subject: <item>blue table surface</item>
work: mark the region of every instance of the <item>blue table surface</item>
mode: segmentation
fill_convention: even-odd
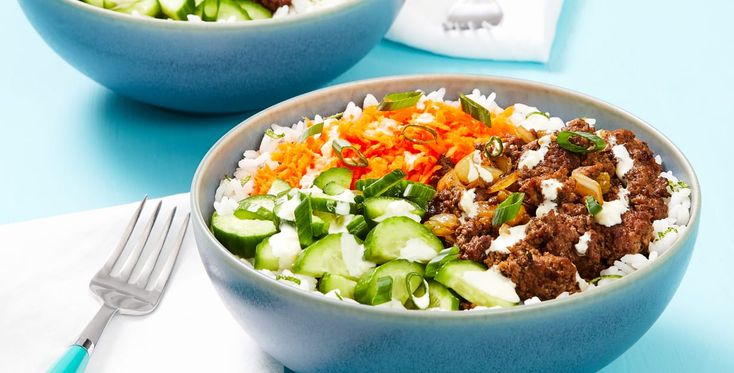
[[[725,196],[734,181],[727,153],[732,101],[734,42],[734,2],[726,0],[700,2],[619,0],[613,1],[567,0],[560,20],[551,60],[548,64],[477,61],[441,57],[384,41],[352,69],[336,79],[332,84],[379,76],[443,72],[500,75],[547,82],[584,92],[620,106],[655,125],[672,139],[688,156],[698,172],[706,203],[697,247],[682,285],[666,311],[641,340],[603,371],[609,372],[632,371],[734,371],[734,294],[730,261],[725,255],[732,249],[728,233],[734,232]],[[225,132],[245,118],[246,114],[212,117],[190,116],[160,110],[119,97],[79,73],[54,54],[29,25],[16,2],[10,2],[0,15],[2,55],[0,69],[0,223],[8,223],[135,201],[146,193],[156,197],[187,191],[195,168],[207,149]],[[12,250],[11,244],[2,242],[0,250]]]

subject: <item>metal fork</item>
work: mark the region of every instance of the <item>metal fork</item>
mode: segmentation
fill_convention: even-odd
[[[458,0],[449,10],[446,20],[443,25],[446,31],[455,30],[462,30],[483,28],[487,28],[499,25],[503,18],[503,13],[502,9],[496,0]]]
[[[142,315],[152,312],[158,304],[174,266],[187,229],[190,214],[186,215],[179,231],[173,238],[173,244],[166,245],[176,212],[175,207],[164,221],[158,239],[151,240],[151,233],[161,209],[162,201],[157,204],[152,215],[144,225],[136,242],[129,242],[136,227],[147,199],[147,195],[140,203],[113,253],[104,265],[91,280],[90,287],[93,293],[103,300],[103,305],[67,352],[51,369],[50,373],[67,373],[84,371],[90,355],[109,321],[116,314]]]

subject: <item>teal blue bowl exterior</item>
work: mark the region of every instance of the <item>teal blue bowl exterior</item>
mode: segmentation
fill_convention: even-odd
[[[696,240],[701,207],[700,188],[695,173],[686,159],[670,141],[652,127],[624,111],[586,96],[563,89],[530,82],[499,78],[459,75],[431,75],[382,79],[351,83],[321,90],[292,99],[257,114],[229,132],[206,155],[194,177],[191,195],[194,231],[201,258],[215,287],[234,317],[265,351],[288,367],[298,372],[521,371],[593,371],[605,366],[634,344],[650,327],[664,310],[677,288],[686,269]],[[630,128],[664,159],[664,166],[689,183],[693,189],[691,217],[688,230],[672,248],[649,266],[603,288],[539,304],[513,308],[452,313],[390,310],[346,303],[302,291],[274,281],[246,266],[219,244],[207,228],[215,190],[222,175],[231,173],[244,150],[256,148],[265,129],[271,123],[288,124],[315,113],[330,114],[341,111],[349,100],[360,102],[368,91],[379,97],[386,93],[420,88],[427,91],[446,86],[449,98],[477,87],[484,92],[497,91],[500,106],[519,102],[528,103],[567,119],[579,116],[596,118],[600,128]]]
[[[179,22],[131,16],[97,8],[77,0],[18,0],[27,17],[44,40],[66,61],[81,72],[117,93],[139,101],[179,111],[209,113],[237,112],[261,108],[315,88],[331,80],[355,64],[377,44],[392,23],[404,0],[358,0],[321,11],[281,19],[231,23],[203,23]]]

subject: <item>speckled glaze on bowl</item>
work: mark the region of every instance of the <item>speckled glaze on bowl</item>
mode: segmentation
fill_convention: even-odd
[[[235,112],[261,108],[313,89],[331,80],[355,64],[377,44],[392,23],[404,0],[358,0],[316,12],[278,19],[231,23],[199,23],[163,20],[146,17],[135,17],[95,7],[77,0],[18,0],[24,13],[45,41],[68,63],[94,80],[121,95],[150,104],[180,111],[207,113]]]
[[[381,372],[496,371],[590,371],[599,369],[620,355],[644,334],[664,310],[676,290],[688,264],[696,239],[701,207],[700,186],[691,165],[671,142],[651,126],[622,110],[587,96],[552,86],[503,78],[457,75],[430,75],[389,78],[351,83],[320,90],[294,98],[259,113],[232,130],[213,146],[200,165],[193,180],[191,196],[194,232],[201,257],[211,279],[228,308],[241,325],[268,353],[291,369],[302,372],[349,371]],[[564,118],[594,117],[599,128],[629,128],[663,157],[665,167],[689,183],[693,191],[689,228],[672,248],[649,266],[603,288],[569,297],[516,308],[461,312],[427,312],[390,310],[346,303],[302,291],[272,280],[246,266],[226,250],[207,229],[215,190],[222,176],[233,171],[244,150],[257,148],[265,128],[272,123],[289,124],[306,115],[335,113],[343,110],[347,101],[361,102],[366,93],[371,92],[378,98],[387,93],[418,89],[430,91],[446,86],[449,98],[476,88],[498,93],[498,103],[503,106],[518,102],[527,103]]]

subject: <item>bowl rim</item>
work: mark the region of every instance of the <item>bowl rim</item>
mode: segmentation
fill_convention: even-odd
[[[67,4],[87,13],[109,18],[118,22],[127,22],[147,26],[155,26],[166,27],[175,30],[181,29],[200,30],[206,29],[219,30],[233,30],[257,28],[258,29],[308,23],[343,13],[352,8],[365,5],[369,0],[351,0],[319,10],[300,14],[291,15],[284,17],[234,22],[193,22],[184,20],[180,21],[143,16],[135,16],[98,7],[81,0],[61,0],[61,3]]]
[[[324,308],[332,308],[340,312],[350,312],[362,317],[381,316],[419,322],[425,318],[450,322],[491,318],[500,321],[511,318],[561,312],[577,305],[594,302],[624,291],[631,284],[651,275],[676,257],[697,230],[701,212],[701,191],[698,178],[690,162],[676,145],[653,126],[628,112],[606,102],[576,91],[549,84],[520,79],[486,75],[458,74],[420,74],[375,78],[350,82],[319,89],[292,98],[258,112],[240,123],[221,137],[204,156],[193,177],[190,196],[192,220],[211,242],[216,253],[225,257],[229,265],[237,268],[248,281],[273,293]],[[443,82],[471,79],[479,83],[505,83],[529,88],[546,90],[552,95],[565,95],[594,104],[603,109],[620,115],[629,121],[649,130],[650,134],[662,143],[662,148],[670,151],[668,158],[676,158],[682,161],[680,173],[691,175],[691,179],[687,181],[692,191],[689,222],[685,231],[667,251],[647,266],[593,291],[577,293],[570,296],[544,301],[540,303],[506,308],[495,308],[458,312],[426,312],[365,305],[333,299],[273,280],[233,255],[216,239],[208,228],[197,201],[204,182],[201,177],[222,144],[242,131],[247,131],[248,125],[266,116],[272,111],[286,110],[300,102],[309,101],[311,97],[330,94],[357,86],[379,84],[415,82],[416,86],[420,81]],[[211,250],[206,247],[202,250]]]

